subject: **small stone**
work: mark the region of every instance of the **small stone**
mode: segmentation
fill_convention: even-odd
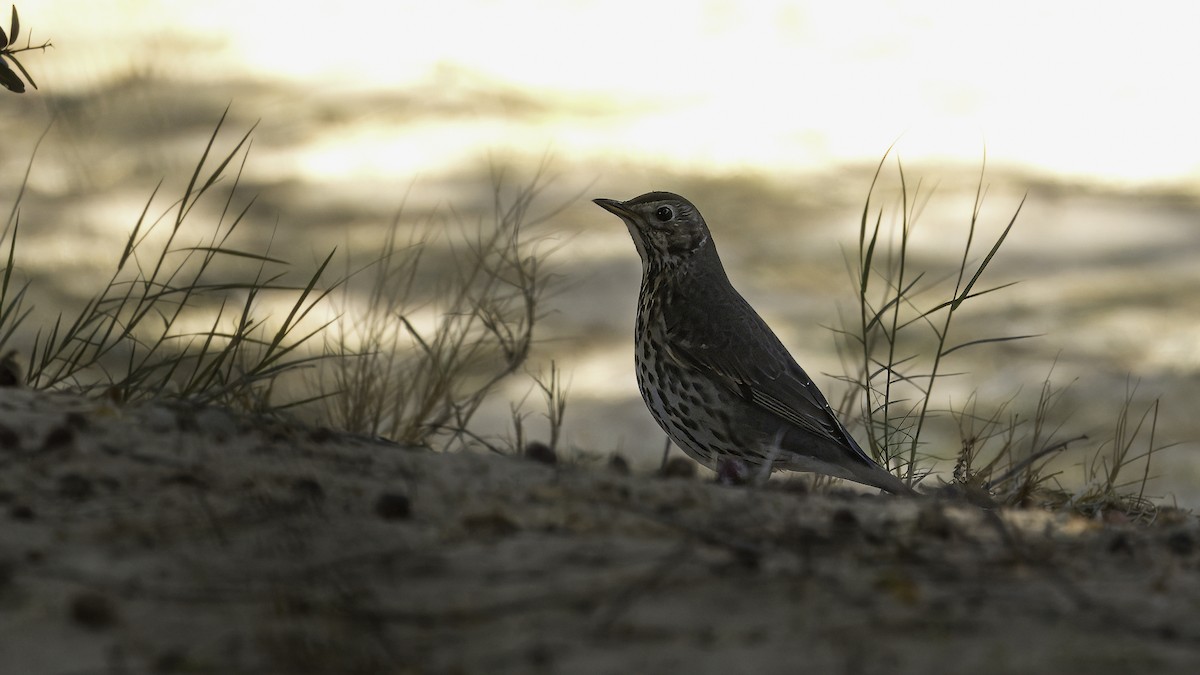
[[[10,350],[2,357],[0,357],[0,387],[7,388],[21,388],[24,384],[23,370],[17,360],[17,350]]]
[[[411,512],[411,504],[409,499],[406,495],[398,493],[388,492],[380,495],[375,504],[375,513],[380,517],[386,520],[397,520],[410,518]]]
[[[315,443],[327,443],[335,438],[335,434],[330,428],[322,426],[310,430],[308,434],[308,439]]]
[[[187,471],[180,471],[164,477],[159,482],[165,485],[181,485],[203,489],[209,487],[208,483],[203,479],[194,473]]]
[[[659,476],[667,478],[693,478],[696,474],[696,464],[688,458],[675,456],[669,459],[659,471]]]
[[[940,506],[934,505],[921,510],[918,516],[917,523],[918,530],[924,533],[943,540],[950,539],[954,533],[954,529],[950,520]]]
[[[19,449],[21,445],[19,435],[9,427],[0,424],[0,447],[7,449]]]
[[[77,473],[68,473],[59,477],[58,482],[58,493],[62,496],[75,501],[84,501],[93,495],[94,491],[94,487],[93,483],[89,478]]]
[[[552,650],[547,644],[539,642],[528,648],[526,652],[526,656],[530,664],[540,669],[547,669],[551,667],[554,661],[554,655]]]
[[[70,601],[70,615],[73,620],[84,627],[93,630],[101,630],[114,625],[117,621],[117,614],[115,605],[109,598],[98,593],[90,591],[86,591],[76,594]]]
[[[78,412],[72,412],[67,414],[64,421],[65,425],[75,430],[85,430],[88,428],[89,424],[88,418],[82,413]]]
[[[68,426],[58,426],[51,430],[43,441],[42,449],[48,451],[66,448],[74,443],[76,436],[75,430]]]
[[[859,519],[852,510],[842,508],[834,512],[831,519],[832,528],[834,532],[842,534],[850,534],[856,532],[859,528]]]
[[[524,451],[524,456],[527,458],[537,462],[549,465],[556,465],[558,460],[555,450],[541,442],[534,441],[527,444]]]
[[[630,475],[631,471],[628,461],[621,455],[617,454],[613,454],[609,459],[607,465],[607,469],[619,475],[626,476]]]
[[[10,509],[9,514],[14,520],[25,521],[30,521],[35,518],[35,514],[32,508],[26,504],[14,504]]]
[[[1129,536],[1123,532],[1117,532],[1111,539],[1108,544],[1107,549],[1109,553],[1116,554],[1132,555],[1135,551],[1135,547]]]
[[[189,670],[186,652],[181,648],[171,648],[157,656],[153,661],[152,671],[156,673],[167,673],[182,672]]]
[[[321,503],[324,499],[325,495],[322,485],[316,480],[309,477],[296,478],[292,483],[291,488],[296,495],[301,498],[314,503]]]
[[[1181,530],[1172,533],[1167,537],[1166,542],[1169,549],[1174,553],[1181,556],[1186,556],[1192,554],[1196,547],[1195,540],[1189,532]]]

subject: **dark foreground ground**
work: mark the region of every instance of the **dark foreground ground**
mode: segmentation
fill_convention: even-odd
[[[983,510],[959,503],[722,487],[697,480],[626,476],[605,468],[551,466],[492,455],[438,454],[343,438],[330,433],[237,419],[224,413],[156,405],[122,409],[66,396],[4,390],[0,400],[0,673],[263,673],[344,672],[447,673],[810,672],[833,673],[1035,672],[1140,673],[1193,672],[1200,661],[1200,528],[1192,515],[1165,511],[1153,525],[1103,524],[1037,511]]]

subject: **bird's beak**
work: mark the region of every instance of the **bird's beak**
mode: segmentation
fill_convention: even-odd
[[[594,203],[608,211],[624,219],[634,218],[634,213],[624,206],[622,202],[616,200],[603,198],[598,198],[593,200]]]

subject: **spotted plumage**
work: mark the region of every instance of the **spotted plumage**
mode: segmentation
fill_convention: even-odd
[[[877,464],[863,451],[837,419],[824,396],[755,311],[730,284],[703,217],[690,201],[669,192],[652,192],[624,202],[607,199],[593,201],[625,221],[642,261],[642,278],[635,329],[635,362],[638,387],[651,414],[672,440],[692,458],[713,469],[728,460],[739,460],[752,467],[814,472],[840,477],[898,494],[913,494],[910,487]]]

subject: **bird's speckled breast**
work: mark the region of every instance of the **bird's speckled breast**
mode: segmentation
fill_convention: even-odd
[[[643,399],[656,422],[687,455],[710,468],[715,468],[721,457],[733,451],[735,443],[720,392],[705,378],[664,356],[668,349],[665,310],[674,295],[668,285],[660,279],[644,278],[639,298],[635,332],[635,362],[637,382]]]

